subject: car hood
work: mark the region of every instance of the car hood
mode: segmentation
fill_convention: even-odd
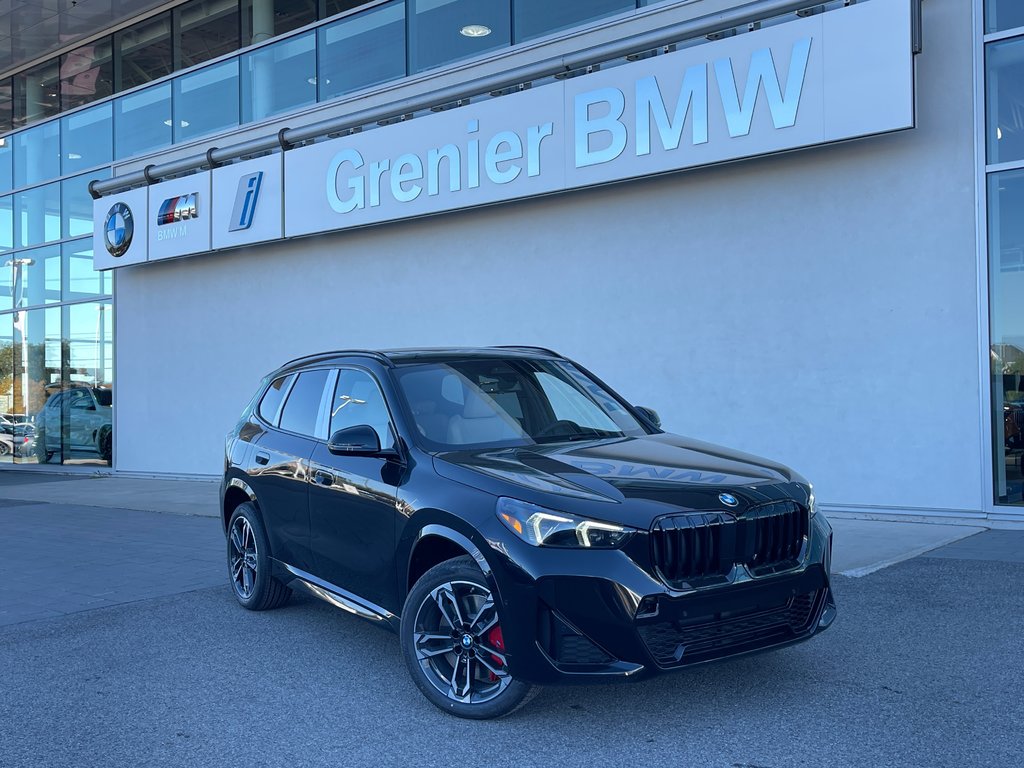
[[[737,497],[739,505],[729,510],[740,514],[746,508],[782,498],[795,498],[804,504],[807,494],[806,480],[781,464],[704,442],[664,433],[655,435],[497,449],[487,449],[447,452],[434,457],[438,473],[467,484],[480,485],[481,474],[498,482],[488,489],[499,495],[515,495],[534,503],[551,505],[550,494],[557,494],[564,509],[571,500],[620,504],[651,515],[684,509],[726,509],[718,495],[727,492]],[[477,479],[464,475],[470,471]]]

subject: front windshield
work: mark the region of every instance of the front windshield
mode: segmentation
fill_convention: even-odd
[[[520,445],[641,435],[646,431],[618,401],[574,366],[566,362],[542,360],[480,358],[403,366],[396,370],[396,377],[420,437],[428,447],[442,450]]]

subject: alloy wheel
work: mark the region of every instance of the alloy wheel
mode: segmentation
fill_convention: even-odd
[[[416,658],[431,685],[451,700],[466,704],[479,704],[495,698],[513,681],[508,670],[500,624],[492,594],[485,586],[467,581],[450,581],[437,586],[422,600],[415,617],[413,639]]]
[[[238,516],[233,523],[230,535],[230,544],[231,548],[230,561],[232,584],[239,597],[246,600],[251,597],[255,589],[257,570],[257,560],[258,550],[255,537],[249,521],[243,516]]]

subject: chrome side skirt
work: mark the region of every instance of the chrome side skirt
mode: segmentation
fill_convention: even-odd
[[[379,624],[383,624],[397,631],[400,623],[399,617],[383,608],[313,575],[281,561],[274,561],[292,577],[287,585],[294,588],[298,587],[334,606],[359,617]]]

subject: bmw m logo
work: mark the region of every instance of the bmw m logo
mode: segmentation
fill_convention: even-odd
[[[726,506],[730,507],[734,507],[738,506],[739,502],[737,498],[731,494],[727,493],[720,493],[718,497],[719,501]]]
[[[108,212],[104,225],[104,235],[105,247],[112,257],[121,257],[127,252],[131,245],[134,231],[133,216],[131,209],[125,203],[119,202],[114,204]]]
[[[198,192],[167,199],[160,205],[155,223],[159,226],[187,221],[198,217]]]

